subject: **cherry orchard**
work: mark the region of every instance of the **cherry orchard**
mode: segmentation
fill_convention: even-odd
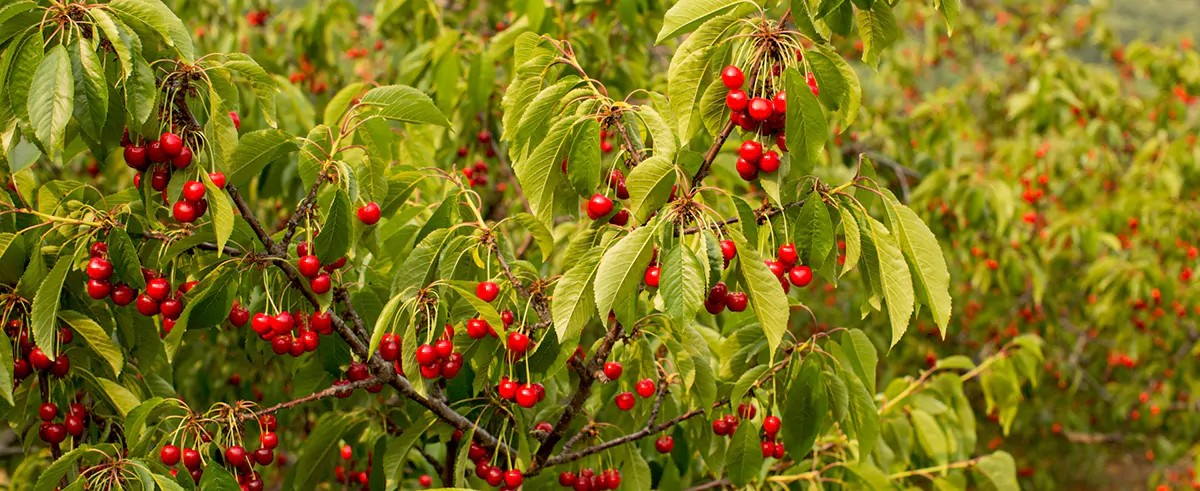
[[[455,487],[613,489],[840,481],[881,488],[951,472],[961,484],[1015,489],[1012,456],[946,443],[948,434],[973,442],[974,418],[963,386],[996,365],[1037,363],[1041,344],[1034,337],[1020,337],[980,363],[939,362],[909,378],[880,379],[878,338],[896,347],[915,318],[932,322],[944,337],[950,321],[949,273],[936,237],[920,218],[879,181],[865,154],[841,179],[825,171],[827,139],[854,124],[862,101],[858,75],[828,35],[858,33],[871,67],[900,34],[888,2],[856,0],[813,11],[807,2],[765,5],[684,0],[661,13],[655,42],[673,47],[664,88],[597,74],[576,42],[554,34],[553,15],[529,12],[488,39],[462,31],[449,38],[414,28],[395,35],[430,42],[429,57],[455,55],[428,72],[374,73],[326,95],[328,79],[305,53],[289,77],[243,53],[200,53],[183,20],[158,0],[117,0],[107,3],[25,1],[1,9],[0,107],[13,157],[9,190],[0,199],[0,292],[8,341],[0,383],[6,419],[41,466],[36,487],[208,489]],[[860,318],[885,318],[886,333],[845,326],[818,330],[813,285],[861,292]],[[90,182],[65,179],[60,169],[91,158],[107,178]],[[245,21],[260,28],[275,14],[257,9]],[[440,6],[416,16],[442,25]],[[198,11],[197,22],[229,22]],[[319,114],[300,83],[323,105]],[[372,52],[355,45],[354,60]]]

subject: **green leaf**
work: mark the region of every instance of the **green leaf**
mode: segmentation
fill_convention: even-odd
[[[637,302],[638,288],[642,281],[644,273],[650,262],[653,249],[653,239],[659,224],[658,220],[653,220],[623,238],[605,253],[600,261],[594,285],[597,310],[601,319],[608,325],[608,312],[615,311],[617,320],[623,325],[630,326],[634,325]]]
[[[787,329],[790,312],[787,296],[783,291],[778,279],[765,264],[755,248],[748,243],[737,228],[729,228],[729,232],[737,247],[739,262],[751,306],[768,341],[772,359]]]
[[[895,488],[890,484],[888,476],[881,470],[869,462],[854,462],[848,463],[844,466],[858,479],[871,491],[891,491]]]
[[[142,265],[138,256],[136,247],[124,229],[114,228],[109,231],[107,239],[108,251],[108,256],[114,267],[115,276],[120,280],[139,291],[145,288],[146,282],[142,269]]]
[[[274,78],[252,58],[248,55],[243,53],[231,53],[223,55],[225,60],[223,66],[240,74],[248,80],[255,95],[261,112],[267,125],[273,128],[277,126],[276,117],[276,96],[280,91],[279,85]]]
[[[367,150],[368,158],[364,159],[362,170],[358,175],[360,190],[368,201],[383,202],[388,195],[389,187],[387,177],[387,170],[394,159],[393,144],[394,136],[390,125],[384,119],[371,119],[364,122],[356,132],[362,140]]]
[[[935,368],[940,369],[951,369],[972,370],[976,368],[976,364],[972,361],[970,357],[963,355],[955,355],[949,357],[938,359]]]
[[[522,212],[513,216],[514,219],[525,228],[532,235],[542,254],[543,258],[547,258],[554,252],[555,242],[554,238],[550,230],[542,223],[536,219],[533,215]]]
[[[11,44],[7,49],[17,50],[14,55],[12,64],[9,70],[6,88],[13,114],[22,121],[29,121],[30,117],[29,108],[29,102],[35,75],[44,59],[43,37],[40,29],[34,27],[28,36],[23,39],[19,45]]]
[[[1016,477],[1016,469],[1013,457],[1008,453],[1004,451],[998,451],[982,458],[976,463],[975,468],[988,479],[997,491],[1019,491],[1020,489]]]
[[[791,0],[792,14],[793,22],[799,31],[809,38],[819,43],[825,43],[825,38],[817,28],[815,24],[815,20],[808,0]]]
[[[669,197],[671,189],[676,182],[676,166],[665,157],[656,155],[643,161],[629,173],[626,179],[626,185],[629,192],[629,206],[637,222],[643,221],[652,213],[659,210],[666,202]]]
[[[584,118],[577,121],[573,129],[574,137],[570,147],[567,163],[567,174],[572,187],[580,197],[589,198],[600,187],[601,179],[601,154],[600,149],[599,124],[594,118]]]
[[[531,100],[527,106],[520,108],[521,115],[514,134],[505,136],[516,150],[515,154],[522,158],[529,155],[530,150],[539,143],[546,134],[546,130],[555,119],[558,114],[556,109],[561,99],[576,86],[582,82],[578,76],[568,76],[543,89]],[[576,132],[588,127],[576,123],[571,131]],[[595,134],[598,138],[599,132],[597,128]]]
[[[323,124],[332,127],[339,126],[343,117],[354,99],[358,98],[364,94],[364,90],[369,86],[363,82],[354,82],[345,86],[335,94],[333,96],[326,105],[323,114]]]
[[[787,402],[783,409],[783,417],[786,424],[781,426],[782,439],[794,459],[803,459],[811,450],[824,425],[828,410],[828,396],[821,379],[823,374],[819,357],[811,356],[804,359],[799,369],[794,371],[794,375],[787,387]]]
[[[741,373],[734,385],[730,394],[730,406],[733,407],[739,406],[752,386],[770,367],[766,365],[759,365],[748,369]]]
[[[256,176],[264,169],[266,165],[285,154],[295,151],[299,148],[296,139],[288,132],[276,129],[264,129],[245,134],[239,140],[234,156],[233,166],[230,170],[229,181],[237,184],[244,183]]]
[[[14,385],[13,370],[14,358],[11,344],[7,338],[0,342],[0,363],[4,364],[0,366],[0,394],[10,406],[14,405],[13,393]]]
[[[432,277],[435,272],[442,249],[449,240],[455,236],[452,229],[437,229],[432,232],[419,243],[406,259],[404,265],[397,271],[393,284],[391,293],[394,295],[402,293],[411,288],[420,288],[432,281]]]
[[[663,20],[663,24],[654,43],[658,44],[665,40],[690,32],[706,21],[714,17],[734,10],[742,2],[726,0],[681,0],[673,5],[666,13]]]
[[[899,244],[911,264],[915,283],[922,302],[929,308],[944,340],[947,332],[952,308],[952,300],[948,290],[950,277],[942,251],[937,239],[927,226],[912,209],[892,200],[885,200],[895,213],[897,218],[893,224]]]
[[[397,437],[388,440],[387,449],[382,459],[384,472],[388,480],[398,482],[404,478],[404,466],[408,453],[436,420],[431,414],[420,417],[411,424]]]
[[[73,112],[74,85],[69,55],[63,45],[55,45],[45,56],[34,75],[28,101],[28,113],[38,139],[50,149],[61,148],[64,144],[64,132]]]
[[[698,108],[703,97],[703,85],[706,79],[711,78],[717,70],[719,42],[734,31],[732,27],[737,18],[733,16],[721,16],[706,23],[683,42],[672,57],[668,70],[668,91],[671,95],[669,101],[671,110],[675,113],[676,118],[674,122],[676,133],[682,141],[689,141],[699,126]]]
[[[926,456],[940,464],[948,463],[949,453],[947,442],[947,436],[941,427],[931,414],[921,409],[911,409],[909,413],[918,441]]]
[[[351,243],[354,237],[354,219],[349,198],[343,189],[339,188],[336,192],[321,229],[321,233],[314,238],[314,247],[311,252],[321,259],[322,264],[329,264],[346,255],[350,249]]]
[[[818,193],[812,193],[808,197],[800,212],[799,219],[795,229],[794,244],[798,252],[802,254],[803,263],[814,269],[819,269],[835,244],[833,227],[828,210]]]
[[[553,124],[539,146],[527,157],[513,163],[513,169],[529,203],[531,213],[549,227],[553,225],[556,199],[561,199],[569,189],[565,189],[561,167],[562,160],[570,153],[571,129],[577,117],[564,117]]]
[[[122,22],[116,19],[103,9],[90,9],[88,13],[92,18],[93,22],[103,31],[104,38],[110,42],[123,70],[122,80],[134,73],[133,53],[140,50],[140,41],[132,31]]]
[[[793,159],[793,165],[799,166],[792,172],[797,172],[801,175],[811,175],[816,164],[820,159],[820,153],[829,135],[829,125],[817,98],[808,87],[802,74],[794,68],[789,68],[785,73],[784,85],[789,98],[786,111],[786,125],[785,130],[787,146]]]
[[[52,463],[39,475],[36,483],[33,487],[33,491],[51,491],[57,488],[62,480],[72,471],[74,465],[81,458],[91,449],[87,444],[82,444],[64,454]]]
[[[728,461],[727,466],[728,477],[734,486],[745,486],[759,474],[763,464],[763,460],[759,438],[759,429],[752,421],[746,420],[739,424],[735,432],[730,439],[727,452]]]
[[[687,325],[694,319],[704,300],[707,292],[707,282],[704,276],[705,267],[687,245],[681,244],[672,249],[663,256],[659,292],[665,305],[665,310],[675,325]]]
[[[212,465],[206,466],[199,484],[201,490],[208,491],[239,491],[240,489],[238,482],[230,472],[220,465]]]
[[[87,345],[102,358],[107,361],[115,376],[120,376],[124,361],[121,349],[116,345],[109,334],[97,323],[85,315],[75,311],[66,310],[58,312],[58,317],[69,326],[76,333],[81,335]]]
[[[153,70],[141,55],[137,54],[133,58],[133,74],[124,81],[125,87],[125,108],[138,126],[146,123],[156,106],[155,102],[157,94],[157,89]]]
[[[96,377],[95,381],[108,400],[123,418],[142,403],[140,399],[128,389],[115,381],[109,379]]]
[[[319,174],[333,150],[333,140],[332,129],[328,126],[323,124],[315,126],[308,134],[303,142],[298,155],[297,166],[298,173],[303,183],[304,189],[309,189],[314,186]]]
[[[360,104],[380,106],[379,115],[385,118],[398,121],[413,123],[427,123],[446,127],[450,127],[450,122],[427,95],[417,89],[403,85],[391,85],[373,88],[360,99]]]
[[[55,347],[57,336],[57,318],[64,284],[66,276],[74,262],[74,258],[84,245],[84,241],[80,241],[75,249],[63,249],[54,267],[40,284],[34,297],[31,309],[32,325],[35,344],[45,352],[53,360],[56,355]]]
[[[360,423],[361,419],[360,413],[350,412],[328,412],[321,416],[316,423],[314,429],[305,439],[295,466],[295,470],[291,482],[293,489],[312,489],[322,477],[318,470],[328,468],[324,463],[332,461],[335,457],[335,449],[339,448],[339,440]]]
[[[947,26],[948,35],[953,35],[955,25],[959,14],[960,6],[960,0],[935,0],[935,5],[942,13]]]
[[[875,403],[872,396],[858,377],[843,377],[849,391],[849,399],[850,403],[849,412],[850,422],[858,442],[860,460],[865,459],[874,449],[878,442],[879,431],[879,417]]]
[[[225,247],[234,230],[234,222],[233,205],[229,196],[211,180],[207,172],[199,172],[205,185],[211,212],[213,226],[216,239],[217,252],[218,258],[222,255]]]
[[[627,453],[624,465],[621,472],[622,482],[629,489],[645,490],[652,489],[652,477],[650,467],[639,450],[637,445],[625,445]]]
[[[175,49],[184,62],[191,63],[195,60],[194,49],[190,33],[183,23],[168,7],[158,0],[115,0],[107,4],[108,8],[116,11],[126,23],[135,22],[145,24],[162,36],[165,44]]]
[[[836,52],[822,45],[818,45],[816,49],[806,51],[805,56],[814,73],[819,89],[819,100],[832,111],[837,111],[841,113],[841,122],[839,126],[843,132],[855,120],[861,103],[861,85],[856,71]]]
[[[223,267],[220,273],[215,271],[206,276],[200,285],[192,290],[194,297],[188,300],[172,331],[163,341],[168,361],[172,360],[187,330],[204,328],[220,324],[228,315],[232,305],[235,288],[231,288],[236,277],[236,273],[229,262],[230,267]]]
[[[890,5],[885,1],[876,1],[870,10],[858,10],[856,14],[859,32],[863,42],[863,53],[862,60],[873,68],[877,68],[883,51],[896,42],[900,34],[898,26]]]
[[[906,332],[909,319],[912,314],[915,297],[912,280],[907,263],[892,236],[880,222],[867,216],[871,227],[869,234],[873,247],[878,256],[878,265],[883,296],[886,303],[892,330],[892,340],[890,346],[894,346]]]
[[[501,329],[504,325],[499,313],[492,304],[481,299],[474,293],[475,283],[467,281],[451,281],[450,285],[467,303],[471,305],[481,318],[494,328]]]
[[[584,328],[596,315],[595,298],[593,283],[600,261],[601,255],[598,248],[592,250],[592,253],[582,255],[556,283],[551,303],[551,311],[558,340],[577,339]]]
[[[857,265],[861,254],[861,233],[857,221],[848,207],[838,206],[837,208],[841,217],[841,222],[843,229],[844,242],[846,246],[845,251],[845,259],[842,271],[839,275],[839,277],[843,276]]]
[[[845,348],[845,352],[850,363],[849,369],[864,383],[868,392],[873,394],[876,390],[876,373],[878,362],[878,353],[867,335],[859,329],[852,329],[842,336],[842,341]]]
[[[98,139],[107,119],[109,94],[103,65],[91,42],[83,38],[72,43],[69,51],[74,85],[74,115],[84,133],[93,138]]]

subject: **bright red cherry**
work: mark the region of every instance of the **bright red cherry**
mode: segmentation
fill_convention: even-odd
[[[530,384],[523,384],[516,392],[516,401],[521,407],[530,408],[534,406],[538,401],[538,397],[536,389]]]
[[[162,150],[170,157],[178,156],[182,152],[183,146],[183,142],[180,137],[171,132],[166,132],[161,135],[159,142]]]
[[[499,287],[495,282],[487,281],[477,283],[476,292],[477,297],[487,302],[491,302],[496,299],[499,293]]]
[[[381,216],[381,210],[379,206],[376,202],[369,202],[357,210],[357,216],[360,221],[366,225],[373,225],[377,223]]]
[[[318,295],[326,293],[331,290],[331,278],[329,274],[325,273],[322,273],[311,279],[310,284],[310,288]]]
[[[744,111],[747,107],[749,99],[748,95],[743,91],[739,89],[734,89],[729,91],[726,97],[726,105],[732,110],[737,112]]]
[[[753,419],[756,414],[756,407],[752,404],[743,403],[738,405],[738,417],[742,419]]]
[[[75,437],[82,435],[84,428],[84,421],[79,417],[72,415],[67,415],[64,419],[64,425],[68,434]]]
[[[721,78],[723,85],[730,89],[737,89],[741,88],[744,82],[744,73],[737,67],[732,65],[728,65],[721,71]]]
[[[623,371],[623,367],[620,363],[616,362],[606,362],[603,367],[603,372],[609,380],[615,380],[620,377]]]
[[[575,484],[577,479],[575,474],[571,472],[561,472],[558,478],[558,483],[563,487],[573,487]]]
[[[226,177],[224,173],[220,172],[215,172],[208,175],[210,179],[216,187],[220,189],[224,189],[226,182]]]
[[[736,162],[736,169],[740,177],[745,181],[752,181],[758,178],[758,174],[759,170],[755,163],[746,160],[746,159],[739,157]]]
[[[192,470],[199,469],[202,461],[200,453],[193,449],[184,449],[182,453],[182,458],[185,468]]]
[[[664,435],[655,441],[655,447],[658,452],[664,454],[670,453],[673,449],[674,445],[673,437]]]
[[[179,448],[173,445],[168,444],[163,447],[160,452],[160,459],[165,466],[173,466],[179,463],[181,457],[181,453]]]
[[[165,153],[163,149],[160,141],[151,141],[146,146],[146,154],[149,161],[153,163],[164,163],[171,157]]]
[[[244,448],[238,445],[234,445],[226,449],[225,456],[226,462],[234,467],[240,467],[246,463],[246,453]]]
[[[511,488],[515,488],[520,487],[523,482],[523,474],[519,471],[514,469],[506,472],[504,478],[506,485]]]
[[[273,432],[268,431],[260,435],[260,444],[263,448],[272,449],[276,447],[278,443],[278,439],[277,435]]]
[[[771,457],[774,452],[774,442],[764,441],[760,443],[760,449],[764,458]]]
[[[89,279],[86,284],[87,294],[92,298],[98,300],[106,298],[112,290],[111,285],[107,280],[103,280]]]
[[[812,92],[814,96],[819,96],[819,89],[815,75],[813,72],[808,72],[806,78],[806,82]]]
[[[806,287],[812,281],[813,277],[812,271],[810,267],[802,265],[791,268],[788,274],[789,279],[794,286],[801,287]]]
[[[763,429],[766,434],[773,437],[777,434],[781,426],[781,421],[779,417],[774,415],[765,417],[763,424]]]
[[[160,302],[160,312],[166,319],[176,320],[181,314],[184,307],[182,302],[174,298],[170,298]]]
[[[454,347],[453,343],[449,340],[441,339],[436,342],[434,346],[435,351],[439,357],[444,360],[448,360],[452,353],[453,353]]]
[[[632,392],[624,392],[617,395],[614,400],[618,408],[624,411],[630,411],[634,406],[636,401]]]
[[[173,206],[173,215],[176,221],[183,223],[190,223],[196,220],[198,216],[196,206],[190,202],[181,200],[176,202]]]
[[[773,113],[772,103],[767,99],[759,97],[755,97],[748,102],[747,113],[756,121],[760,122],[765,121],[771,117]]]
[[[636,384],[635,389],[640,396],[644,398],[648,398],[654,395],[657,388],[655,383],[652,379],[646,378],[641,380]]]
[[[748,307],[748,298],[745,292],[732,292],[727,295],[726,304],[730,311],[737,312],[742,312]]]
[[[630,215],[627,209],[622,208],[610,218],[609,223],[614,225],[623,227],[627,225],[630,219]]]
[[[505,378],[498,384],[497,391],[500,396],[504,399],[512,400],[515,396],[519,386],[516,382],[509,380]]]
[[[229,114],[232,121],[234,125],[236,130],[240,130],[241,121],[239,116],[237,112],[231,111],[230,110]]]
[[[722,240],[719,244],[724,260],[727,261],[732,260],[736,255],[737,250],[736,245],[732,240]]]
[[[381,343],[379,347],[380,354],[383,359],[390,362],[398,359],[401,355],[401,344],[393,340],[389,340]]]
[[[739,148],[739,156],[748,162],[753,163],[757,163],[762,156],[763,152],[762,144],[752,140],[746,140]]]
[[[781,442],[776,442],[774,445],[773,457],[777,459],[781,459],[785,456],[786,452],[785,445]]]
[[[184,147],[179,154],[172,157],[171,160],[172,166],[176,169],[185,169],[193,162],[193,153],[190,148]]]
[[[598,193],[591,197],[587,205],[587,214],[593,221],[608,215],[612,211],[613,205],[612,200]]]
[[[786,91],[781,91],[776,93],[772,101],[773,110],[775,114],[786,115]]]
[[[297,267],[301,275],[310,278],[316,277],[320,270],[321,266],[319,259],[314,255],[307,255],[302,257],[298,260]]]
[[[790,267],[798,262],[798,255],[793,243],[782,244],[778,249],[777,254],[778,261],[783,263],[785,266]]]
[[[164,278],[155,278],[148,281],[145,293],[151,298],[156,301],[161,301],[166,299],[170,293],[170,283]]]
[[[466,324],[467,335],[473,339],[481,339],[488,335],[488,326],[485,320],[475,318],[477,319],[469,319]]]
[[[439,358],[435,349],[432,345],[426,344],[422,344],[417,349],[415,357],[418,364],[421,365],[430,365],[436,363]]]
[[[528,336],[518,331],[509,332],[507,339],[507,346],[510,351],[517,354],[524,353],[527,349],[530,343],[530,340]]]
[[[135,297],[136,292],[130,287],[124,284],[118,284],[113,287],[110,296],[114,304],[121,306],[127,305],[133,302]]]
[[[259,334],[266,334],[272,330],[271,324],[272,318],[266,314],[261,312],[253,315],[251,319],[251,327],[253,331]]]
[[[123,152],[124,160],[128,166],[140,172],[145,170],[148,166],[148,159],[147,152],[145,147],[129,145],[124,148]]]
[[[35,347],[31,351],[28,357],[29,359],[29,363],[37,370],[46,370],[52,365],[52,361],[46,353],[39,348]]]
[[[108,250],[107,244],[100,242],[94,242],[89,248],[89,253],[90,257],[102,257],[106,255]]]
[[[330,313],[326,311],[327,312],[321,312],[315,313],[311,316],[310,325],[316,331],[322,334],[328,334],[332,333],[332,317]]]
[[[140,313],[144,316],[150,317],[159,313],[159,303],[152,298],[145,294],[137,296],[136,307],[139,313]]]
[[[89,278],[96,280],[108,280],[113,274],[113,266],[111,262],[106,259],[98,257],[92,257],[89,261],[86,268],[86,273]]]
[[[654,287],[658,287],[660,282],[661,269],[657,266],[648,267],[644,274],[644,281],[647,286]]]
[[[773,173],[779,169],[781,162],[779,155],[774,151],[768,151],[763,153],[758,163],[758,166],[761,171],[768,173]]]
[[[203,199],[205,195],[206,189],[203,183],[192,180],[185,183],[183,191],[183,196],[185,200],[192,201],[194,202]]]
[[[271,319],[271,329],[277,334],[286,334],[291,333],[294,327],[295,323],[294,319],[290,313],[286,311],[279,313]]]
[[[432,478],[428,474],[424,475],[421,475],[418,480],[419,484],[426,489],[432,485]]]

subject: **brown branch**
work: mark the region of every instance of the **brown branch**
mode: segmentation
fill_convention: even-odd
[[[624,123],[623,117],[619,116],[615,119],[614,124],[624,140],[625,145],[634,161],[634,167],[642,162],[643,158],[639,149],[635,147],[632,140],[629,135],[628,129]]]
[[[512,272],[511,268],[500,252],[496,250],[496,257],[501,266],[503,271],[510,282],[517,291],[519,295],[528,300],[537,314],[541,322],[541,326],[544,327],[552,325],[553,321],[551,313],[543,301],[536,301],[527,287],[523,285],[517,276]]]
[[[722,479],[711,481],[707,483],[699,485],[689,488],[684,491],[703,491],[715,488],[723,488],[727,486],[731,485],[731,481],[727,478],[722,478]]]
[[[598,444],[580,451],[556,456],[546,461],[546,466],[552,466],[572,462],[611,448],[627,443],[633,442],[671,427],[687,420],[706,413],[706,409],[696,408],[658,425],[652,425],[630,434]],[[730,399],[726,398],[714,403],[712,409],[728,404]]]
[[[282,239],[282,246],[286,250],[295,234],[296,229],[301,219],[311,213],[320,187],[327,178],[327,174],[323,170],[318,176],[308,193],[302,200],[296,209],[294,214],[290,217],[286,223],[286,231]]]
[[[717,155],[736,125],[731,120],[726,125],[719,135],[717,135],[712,145],[705,155],[704,160],[700,168],[694,176],[692,180],[692,186],[697,187],[709,173],[710,168]]]
[[[785,204],[781,208],[775,207],[771,207],[764,209],[755,210],[755,215],[757,220],[760,225],[767,219],[788,209],[803,206],[806,200],[801,200]],[[698,225],[687,228],[682,231],[683,234],[694,234],[703,230],[720,228],[740,222],[740,217],[731,217],[719,221],[714,224],[704,226]]]
[[[338,394],[372,386],[385,382],[387,377],[383,375],[377,375],[366,379],[341,385],[333,385],[327,388],[296,399],[276,404],[258,411],[242,413],[237,416],[238,421],[245,421],[251,419],[256,419],[263,416],[311,402],[324,399]]]

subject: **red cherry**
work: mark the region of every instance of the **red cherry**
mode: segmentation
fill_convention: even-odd
[[[514,313],[510,310],[505,310],[501,312],[501,319],[503,323],[507,326],[511,325],[515,320]]]
[[[752,404],[743,403],[739,404],[737,413],[739,418],[744,419],[753,419],[756,414],[756,407]]]
[[[558,478],[558,483],[563,487],[571,487],[575,484],[577,479],[575,474],[571,472],[561,472]]]
[[[766,434],[774,437],[778,432],[781,426],[781,421],[779,417],[774,415],[765,417],[763,424],[763,429]]]
[[[271,317],[262,312],[254,314],[251,320],[251,327],[253,331],[261,335],[271,332]]]
[[[52,363],[50,370],[51,374],[57,377],[64,377],[69,371],[70,367],[70,363],[67,355],[64,353],[58,356]]]
[[[764,441],[760,443],[760,447],[762,454],[763,458],[771,457],[774,452],[774,442]]]
[[[530,344],[530,340],[528,336],[518,331],[509,332],[507,339],[507,346],[510,351],[517,354],[524,353]]]
[[[503,379],[498,386],[497,391],[500,396],[504,399],[512,400],[515,396],[519,386],[517,383],[506,379]]]
[[[190,223],[196,220],[198,214],[195,205],[190,202],[181,200],[176,202],[173,206],[173,215],[176,221],[183,223]]]
[[[239,116],[237,112],[231,111],[230,110],[229,114],[232,121],[234,125],[236,130],[240,130],[241,121]]]
[[[194,202],[204,198],[206,190],[205,185],[201,182],[192,180],[185,183],[183,190],[183,197],[185,200]]]
[[[199,452],[193,449],[184,449],[182,453],[182,459],[186,469],[193,470],[199,469],[201,464],[201,456]]]
[[[758,178],[759,169],[755,164],[740,157],[736,160],[736,169],[740,177],[745,181],[752,181]]]
[[[814,96],[819,96],[819,89],[815,75],[813,72],[808,72],[806,76],[806,82],[812,92]]]
[[[536,390],[531,384],[524,384],[516,391],[516,402],[522,407],[527,408],[531,408],[538,402],[538,398]]]
[[[32,374],[32,370],[30,365],[25,359],[15,359],[14,364],[13,377],[18,380],[22,380]]]
[[[779,246],[777,253],[777,258],[779,262],[782,262],[785,266],[790,267],[798,262],[798,255],[794,245],[795,244],[790,243]]]
[[[747,113],[756,121],[760,122],[765,121],[771,117],[773,113],[772,103],[767,99],[759,97],[755,97],[748,102]]]
[[[322,273],[310,280],[310,286],[314,293],[319,294],[327,293],[331,288],[331,278],[329,274]]]
[[[727,422],[722,418],[713,421],[712,427],[714,434],[721,436],[726,436],[729,432],[729,426]]]
[[[425,488],[429,488],[432,484],[432,478],[428,475],[421,475],[418,480],[420,485]]]
[[[711,288],[706,301],[723,305],[726,303],[728,290],[726,284],[723,282],[718,282]]]
[[[389,340],[389,341],[381,343],[379,347],[380,354],[383,359],[390,362],[399,359],[401,352],[401,347],[399,342]]]
[[[282,336],[276,336],[271,339],[271,347],[273,352],[278,355],[286,354],[290,351],[291,345],[291,339],[290,335],[284,335]]]
[[[277,334],[284,334],[291,333],[294,327],[294,319],[289,312],[284,311],[271,318],[271,330]]]
[[[379,206],[376,202],[370,202],[356,210],[358,218],[362,223],[369,225],[373,225],[377,223],[381,216],[381,210]]]
[[[428,344],[422,344],[417,348],[415,357],[418,364],[421,365],[430,365],[436,363],[439,358],[437,353],[434,347]]]
[[[635,401],[633,393],[629,392],[624,392],[617,395],[614,400],[618,408],[624,411],[629,411],[634,407]]]
[[[726,301],[726,305],[730,311],[737,312],[742,312],[748,307],[748,298],[745,292],[733,292],[728,294]]]
[[[176,169],[185,169],[193,162],[193,153],[190,148],[184,147],[179,154],[172,157],[171,160],[172,166]]]
[[[183,148],[183,143],[181,138],[173,133],[169,132],[166,132],[161,135],[159,142],[161,145],[162,149],[169,157],[179,156]]]
[[[314,255],[301,256],[297,263],[297,268],[301,275],[310,278],[316,277],[320,270],[321,266],[319,259]]]
[[[776,442],[774,445],[773,457],[777,459],[781,459],[785,456],[786,452],[784,444],[781,442]]]
[[[737,67],[732,65],[728,65],[721,71],[721,79],[724,86],[730,89],[737,89],[741,88],[744,82],[744,73]]]
[[[340,455],[343,460],[350,460],[353,456],[353,451],[350,445],[344,445],[340,450]]]
[[[613,205],[612,200],[598,193],[591,197],[587,205],[587,214],[593,221],[608,215],[612,211]]]
[[[42,421],[51,421],[57,417],[59,411],[57,406],[52,403],[44,403],[39,406],[38,414]]]
[[[520,487],[523,482],[523,475],[520,471],[516,470],[510,470],[505,473],[504,480],[506,485],[511,488],[515,488]]]
[[[235,445],[226,449],[225,454],[226,462],[234,467],[240,467],[246,463],[246,453],[243,447]]]
[[[112,288],[111,297],[113,303],[119,306],[124,306],[133,302],[136,292],[130,287],[124,284],[118,284]]]
[[[67,415],[64,419],[64,425],[68,434],[75,437],[82,435],[84,428],[84,423],[82,419],[73,415]]]
[[[250,320],[249,312],[235,300],[227,319],[230,323],[238,327],[243,327]]]
[[[170,178],[170,174],[165,168],[157,168],[152,172],[151,179],[151,186],[155,191],[164,191],[164,201],[166,201],[165,191],[169,184]]]
[[[168,444],[163,447],[160,452],[160,459],[165,466],[173,466],[179,463],[181,455],[180,449],[173,445]]]
[[[623,367],[620,363],[616,362],[606,362],[603,367],[603,372],[609,380],[615,380],[620,377],[623,371]]]
[[[94,258],[98,257],[102,257],[106,255],[108,251],[108,245],[102,242],[94,242],[89,248],[89,255]]]
[[[151,141],[146,146],[146,154],[150,163],[162,163],[167,161],[170,157],[162,148],[161,142],[157,141]]]
[[[145,170],[148,166],[148,158],[147,151],[145,147],[129,145],[129,146],[124,147],[123,154],[126,164],[130,167],[140,172]]]
[[[448,360],[453,352],[454,346],[452,342],[448,340],[443,339],[437,341],[434,346],[434,349],[440,359]]]
[[[776,135],[776,145],[781,152],[787,152],[788,150],[786,143],[786,138],[785,133],[781,132]]]
[[[602,153],[608,153],[612,151],[614,147],[613,147],[612,143],[606,140],[601,140],[600,146]]]
[[[466,324],[467,335],[473,339],[483,339],[488,333],[488,324],[483,319],[469,319]]]
[[[181,301],[174,299],[166,299],[160,303],[160,311],[162,315],[168,319],[175,320],[181,315],[184,307]]]
[[[781,162],[779,155],[774,151],[766,151],[762,156],[758,163],[758,166],[761,171],[768,173],[773,173],[779,169]]]
[[[145,294],[137,296],[136,307],[139,313],[140,313],[144,316],[150,317],[159,313],[159,303],[149,296]]]
[[[644,398],[652,397],[655,393],[657,388],[655,383],[652,379],[646,378],[641,380],[636,384],[635,389],[638,394],[639,395]]]
[[[737,250],[736,245],[732,240],[724,240],[719,243],[723,258],[726,261],[733,259],[736,255]]]
[[[757,163],[763,154],[763,149],[761,144],[752,140],[746,140],[739,148],[739,156],[747,161],[751,163]]]
[[[277,435],[273,432],[266,432],[260,435],[260,444],[263,448],[272,449],[276,447],[278,443],[278,439]]]
[[[794,267],[790,270],[788,276],[791,283],[798,287],[806,287],[813,280],[812,270],[807,266],[802,265]]]
[[[226,177],[224,173],[220,172],[215,172],[208,175],[210,179],[216,187],[220,189],[224,189],[226,182]]]
[[[670,453],[673,449],[674,445],[674,439],[670,436],[662,436],[655,441],[655,447],[658,452],[664,454]]]
[[[785,115],[786,113],[786,95],[785,91],[781,91],[776,93],[772,101],[772,106],[774,114]]]
[[[107,280],[112,276],[114,271],[112,263],[106,259],[99,257],[94,257],[89,260],[86,269],[86,273],[89,278],[96,280]]]
[[[660,282],[660,278],[661,272],[660,267],[656,266],[651,266],[645,271],[644,276],[644,281],[648,286],[653,287],[658,287]]]
[[[484,281],[477,284],[475,294],[476,292],[477,297],[487,302],[491,302],[496,299],[499,293],[499,288],[496,283],[489,281]]]
[[[622,208],[610,218],[609,223],[614,225],[623,227],[627,225],[630,219],[630,215],[627,209]]]
[[[734,89],[729,91],[726,97],[726,104],[731,110],[739,112],[743,111],[747,108],[749,99],[748,95],[743,91],[739,89]]]
[[[461,368],[461,362],[457,362],[452,360],[444,362],[441,366],[441,376],[447,379],[451,379],[455,378]]]
[[[86,284],[86,289],[89,296],[94,299],[98,300],[106,298],[112,290],[111,285],[107,280],[103,280],[89,279]]]
[[[155,278],[148,281],[145,293],[152,299],[156,301],[163,301],[169,296],[171,288],[169,282],[164,278]]]
[[[336,261],[323,267],[328,272],[332,272],[343,267],[346,262],[346,257],[343,256]]]

